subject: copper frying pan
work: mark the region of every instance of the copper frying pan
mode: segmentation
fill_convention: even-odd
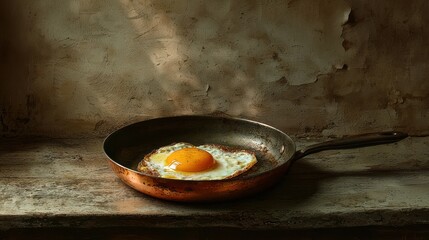
[[[223,200],[243,197],[260,191],[275,183],[285,174],[291,163],[309,154],[324,150],[346,148],[351,148],[390,143],[395,142],[407,137],[407,134],[399,132],[390,132],[376,133],[354,136],[313,145],[301,150],[297,151],[293,140],[285,133],[268,125],[254,121],[244,119],[209,116],[176,116],[147,120],[127,126],[116,131],[107,137],[104,143],[104,150],[109,159],[109,163],[112,169],[124,183],[141,192],[157,198],[176,201],[210,201]],[[146,154],[162,146],[168,145],[175,142],[187,142],[196,145],[211,143],[237,147],[254,151],[259,162],[247,172],[237,177],[223,180],[214,180],[200,181],[167,179],[152,176],[136,171],[137,165]]]

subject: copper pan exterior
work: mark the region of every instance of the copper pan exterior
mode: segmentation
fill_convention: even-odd
[[[119,178],[125,183],[136,190],[151,196],[162,199],[169,200],[187,202],[216,201],[232,199],[243,197],[262,191],[275,183],[284,173],[290,164],[286,164],[281,167],[267,173],[247,179],[238,179],[222,181],[191,181],[181,180],[183,181],[159,178],[143,175],[122,167],[111,161],[110,166]]]

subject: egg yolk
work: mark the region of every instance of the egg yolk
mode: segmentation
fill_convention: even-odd
[[[215,161],[212,155],[206,151],[196,148],[183,148],[172,153],[167,157],[166,161],[166,165],[170,168],[178,171],[191,172],[198,172],[206,170],[211,168],[215,165]]]

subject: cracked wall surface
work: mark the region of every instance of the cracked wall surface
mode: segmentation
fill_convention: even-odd
[[[102,0],[28,1],[19,0],[0,2],[0,131],[2,135],[40,135],[56,137],[89,136],[102,136],[125,124],[154,117],[185,114],[216,114],[244,117],[264,122],[296,135],[338,135],[396,129],[406,131],[414,135],[429,134],[429,83],[425,79],[429,72],[429,30],[424,26],[429,20],[429,2],[422,0],[410,2],[398,1],[291,0],[287,1],[202,1]]]

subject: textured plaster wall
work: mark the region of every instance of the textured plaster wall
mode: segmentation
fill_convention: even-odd
[[[236,1],[75,0],[50,0],[30,1],[18,0],[0,2],[0,131],[2,135],[32,134],[54,136],[74,136],[103,135],[124,124],[155,117],[184,114],[222,114],[245,117],[261,121],[297,135],[340,135],[371,131],[397,129],[420,135],[429,133],[429,83],[426,79],[429,73],[429,2],[424,0],[408,1],[346,1],[340,0]]]

